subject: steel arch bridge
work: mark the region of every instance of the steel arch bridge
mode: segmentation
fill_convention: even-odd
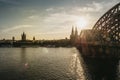
[[[119,3],[113,7],[102,16],[96,23],[92,29],[94,33],[95,32],[96,34],[96,31],[99,32],[100,36],[101,36],[100,39],[105,42],[109,43],[113,43],[120,44],[120,3]]]

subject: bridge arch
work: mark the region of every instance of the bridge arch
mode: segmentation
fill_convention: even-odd
[[[116,44],[120,43],[120,3],[118,3],[118,4],[114,6],[103,15],[96,23],[92,29],[94,33],[95,32],[98,31],[101,36],[101,39],[105,42],[118,43]]]

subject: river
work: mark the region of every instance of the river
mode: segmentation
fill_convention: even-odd
[[[88,60],[86,63],[81,56],[79,51],[75,48],[50,48],[41,47],[37,48],[0,48],[0,80],[111,80],[118,80],[120,79],[119,76],[120,75],[119,70],[119,60],[116,64],[115,62],[114,68],[113,65],[111,68],[109,64],[105,65],[104,64],[105,68],[103,68],[103,66],[93,66],[96,65]],[[96,64],[98,65],[100,63]],[[95,70],[92,70],[93,69]],[[100,70],[97,70],[98,69]],[[113,70],[110,70],[111,69]]]

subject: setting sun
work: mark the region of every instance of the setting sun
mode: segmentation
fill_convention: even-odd
[[[79,19],[76,23],[76,25],[82,29],[83,29],[87,26],[88,22],[85,18],[82,17],[80,18]]]

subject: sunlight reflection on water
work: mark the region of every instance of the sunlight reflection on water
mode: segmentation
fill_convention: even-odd
[[[40,47],[42,48],[4,48],[0,48],[1,53],[0,56],[0,79],[3,80],[86,80],[85,77],[85,73],[82,65],[84,65],[81,59],[81,57],[79,53],[76,49],[77,48],[44,48]]]
[[[73,76],[74,74],[75,79],[78,80],[87,80],[85,78],[84,71],[82,65],[83,65],[81,61],[80,60],[81,56],[77,53],[79,53],[75,48],[74,53],[76,53],[71,56],[72,58],[71,57],[70,67],[70,71],[72,74]]]

